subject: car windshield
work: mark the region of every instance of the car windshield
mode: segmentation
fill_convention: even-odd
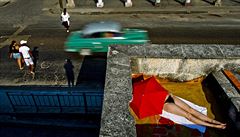
[[[84,37],[88,37],[92,35],[97,35],[99,37],[98,35],[102,35],[104,33],[117,33],[121,32],[121,28],[122,29],[120,24],[116,22],[108,21],[107,22],[103,22],[91,23],[85,26],[83,29],[82,33]]]
[[[84,38],[107,38],[120,37],[124,34],[123,33],[115,32],[98,32],[94,33],[90,35],[85,35]]]

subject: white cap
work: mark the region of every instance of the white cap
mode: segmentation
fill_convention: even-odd
[[[28,42],[24,40],[21,40],[20,42],[21,46],[22,44],[26,44]]]

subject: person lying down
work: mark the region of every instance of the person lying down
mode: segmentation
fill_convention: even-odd
[[[144,94],[146,99],[146,94],[149,94],[150,90],[155,90],[156,90],[158,94],[160,94],[157,99],[158,100],[163,100],[157,106],[157,107],[162,109],[159,114],[160,114],[161,116],[162,112],[166,112],[180,116],[184,117],[185,118],[191,122],[196,124],[199,125],[211,127],[221,129],[225,129],[226,127],[226,123],[223,123],[219,121],[213,119],[194,109],[187,102],[182,99],[170,93],[159,84],[154,76],[151,77],[145,80],[142,78],[133,79],[133,97],[129,104],[134,113],[138,115],[139,119],[146,117],[147,115],[140,115],[140,110],[143,110],[137,107],[143,106],[138,104],[141,102],[142,104],[143,100],[139,101],[139,97],[144,96]],[[150,103],[147,104],[153,104],[157,101],[153,101],[156,96],[156,95],[151,98],[146,100]],[[146,109],[152,109],[152,106],[147,106]],[[148,115],[149,116],[153,115],[153,113],[149,115]],[[151,87],[155,88],[151,89]],[[150,93],[153,94],[154,92]]]
[[[226,128],[226,124],[213,119],[212,119],[196,110],[191,107],[186,103],[180,99],[176,96],[172,94],[169,94],[166,98],[165,102],[163,106],[163,110],[170,113],[185,117],[186,118],[190,121],[196,124],[206,126],[215,128],[224,129]]]

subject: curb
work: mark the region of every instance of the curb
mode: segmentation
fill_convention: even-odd
[[[68,11],[70,14],[85,15],[91,15],[110,14],[197,14],[201,13],[204,14],[208,13],[225,14],[235,14],[239,13],[240,15],[240,6],[235,6],[215,7],[210,6],[206,7],[196,7],[190,6],[192,7],[173,7],[161,9],[162,8],[152,8],[154,9],[144,8],[141,9],[137,8],[93,8],[80,8],[68,9]],[[48,10],[49,13],[54,14],[60,14],[60,11],[61,10],[52,8]]]

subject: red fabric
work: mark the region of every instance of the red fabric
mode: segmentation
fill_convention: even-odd
[[[173,126],[174,124],[174,122],[166,118],[162,117],[161,117],[159,121],[160,125],[164,125]]]
[[[167,90],[162,87],[156,80],[155,77],[152,77],[148,79],[140,82],[138,82],[133,84],[133,98],[131,102],[130,101],[130,106],[138,117],[140,119],[150,116],[160,114],[162,113],[163,106],[166,98],[168,94]]]

